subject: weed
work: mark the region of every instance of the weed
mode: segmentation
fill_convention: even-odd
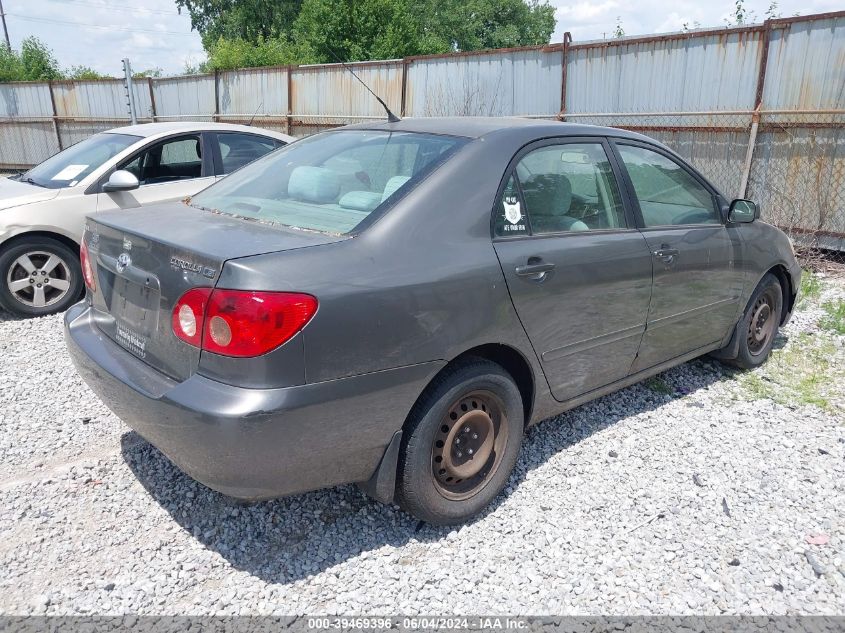
[[[825,330],[841,335],[845,335],[845,301],[839,300],[827,302],[822,305],[825,315],[820,322],[820,327]]]
[[[658,376],[647,379],[644,383],[645,387],[656,393],[670,395],[674,393],[674,390],[665,380]]]
[[[823,287],[823,283],[817,275],[811,271],[805,269],[802,274],[799,295],[798,307],[803,307],[817,299],[820,295]]]

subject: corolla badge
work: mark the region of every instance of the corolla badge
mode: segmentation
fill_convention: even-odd
[[[122,273],[127,267],[131,265],[131,258],[129,253],[124,252],[117,258],[116,265],[116,269],[118,273]]]

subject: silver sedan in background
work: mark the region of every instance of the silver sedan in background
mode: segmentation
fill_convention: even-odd
[[[271,151],[292,141],[292,137],[269,130],[238,125],[196,122],[163,122],[124,127],[97,134],[64,150],[24,173],[0,181],[0,306],[19,316],[40,316],[63,310],[79,298],[83,288],[78,252],[86,215],[102,211],[131,208],[180,199],[195,194],[222,177]]]

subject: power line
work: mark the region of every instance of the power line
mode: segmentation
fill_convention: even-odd
[[[123,11],[135,13],[140,15],[147,14],[167,15],[176,16],[181,14],[177,11],[169,11],[158,9],[148,9],[142,8],[110,5],[106,3],[90,2],[83,0],[49,0],[61,4],[74,4],[103,9],[118,11]]]
[[[137,28],[129,28],[114,26],[98,25],[45,18],[40,18],[25,16],[19,14],[7,13],[6,15],[22,20],[41,23],[57,24],[78,27],[111,31],[119,31],[133,33],[145,33],[161,35],[187,36],[191,37],[195,35],[194,33],[188,33]]]

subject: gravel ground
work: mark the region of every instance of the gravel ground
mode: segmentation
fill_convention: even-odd
[[[61,343],[61,316],[24,321],[0,317],[0,614],[398,614],[565,614],[845,614],[845,415],[835,399],[832,408],[758,398],[744,388],[742,376],[710,360],[700,360],[547,421],[528,433],[517,468],[504,494],[486,515],[456,531],[421,525],[397,509],[370,501],[352,485],[249,506],[238,504],[193,482],[111,414],[78,379]],[[819,331],[820,302],[845,295],[845,281],[827,281],[821,298],[801,310],[778,343],[786,351],[804,332],[833,341],[832,368],[845,369],[845,338]]]

